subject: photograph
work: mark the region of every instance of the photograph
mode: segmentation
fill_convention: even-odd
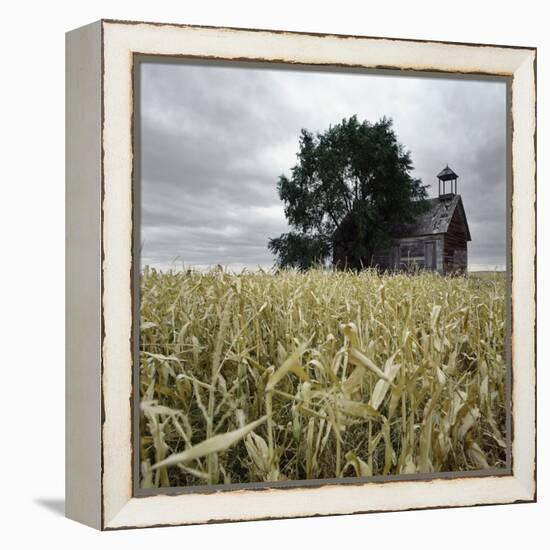
[[[138,323],[135,451],[139,489],[161,492],[173,488],[258,484],[271,487],[314,480],[333,483],[449,476],[485,475],[511,472],[511,422],[509,330],[510,307],[509,176],[510,151],[509,78],[252,62],[137,56],[134,68],[134,298]]]

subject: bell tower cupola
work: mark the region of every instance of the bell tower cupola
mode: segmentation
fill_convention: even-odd
[[[447,165],[437,176],[439,185],[439,200],[445,200],[450,199],[457,194],[457,180],[459,176]],[[447,190],[447,182],[450,182],[450,190]]]

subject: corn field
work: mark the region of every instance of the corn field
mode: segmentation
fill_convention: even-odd
[[[219,268],[204,273],[189,271],[159,271],[146,267],[141,275],[140,374],[140,440],[141,484],[143,488],[384,475],[476,470],[506,466],[505,279],[502,275],[444,277],[434,273],[380,274],[373,270],[350,272],[323,270],[231,273]]]

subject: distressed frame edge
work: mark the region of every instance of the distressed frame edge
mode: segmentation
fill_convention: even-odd
[[[321,38],[332,37],[330,38],[351,39],[384,40],[417,43],[424,43],[478,47],[493,47],[503,49],[528,50],[537,50],[534,46],[507,45],[487,43],[478,43],[455,41],[448,41],[437,39],[426,39],[387,37],[368,35],[344,34],[340,33],[301,31],[277,29],[209,25],[201,24],[191,24],[167,22],[140,21],[111,18],[106,18],[101,21],[108,24],[131,25],[145,25],[161,27],[188,28],[211,30],[244,31],[254,33],[270,33],[274,34],[308,36]]]
[[[166,520],[157,519],[135,520],[148,514],[150,505],[144,501],[154,501],[162,508],[169,506],[171,500],[183,495],[157,495],[149,497],[132,497],[127,503],[103,529],[108,531],[129,529],[212,524],[221,523],[232,523],[244,521],[258,521],[316,517],[326,517],[348,515],[442,509],[515,504],[526,504],[536,502],[536,494],[533,493],[529,484],[525,485],[514,476],[502,476],[501,478],[491,477],[488,481],[495,481],[493,488],[506,485],[507,497],[487,499],[482,493],[479,499],[475,498],[443,504],[439,495],[431,497],[428,502],[384,505],[380,503],[342,510],[328,509],[313,511],[300,511],[294,502],[290,512],[264,515],[255,513],[244,514],[238,511],[229,511],[224,515],[214,517],[186,517],[182,510],[179,517]],[[396,486],[392,490],[396,492],[413,484],[417,490],[419,484],[425,484],[435,493],[446,488],[441,485],[447,482],[461,485],[473,478],[458,478],[446,480],[439,478],[431,480],[392,482]],[[348,491],[359,486],[334,485],[314,488],[302,487],[296,490],[312,493],[303,496],[302,502],[307,502],[317,497],[330,498],[326,493],[328,489],[336,488]],[[286,499],[286,489],[271,488],[263,490],[268,492],[271,498]],[[203,493],[191,496],[217,498],[231,493]],[[261,491],[244,490],[230,492],[249,497],[252,493]],[[376,489],[387,490],[387,482],[376,483]],[[200,505],[205,509],[209,506],[206,501]],[[488,480],[488,476],[476,479]],[[423,494],[422,501],[427,499]],[[188,502],[192,506],[194,502]]]
[[[493,504],[509,502],[528,502],[536,499],[536,449],[533,450],[532,478],[529,474],[529,466],[527,463],[527,468],[522,468],[522,476],[517,476],[517,470],[513,476],[509,476],[508,479],[513,479],[516,483],[510,488],[514,490],[509,499],[491,501],[487,500],[463,504],[451,504],[442,507],[455,506],[465,506],[485,504]],[[186,497],[190,495],[180,495],[176,496],[166,496],[130,498],[126,500],[126,504],[115,513],[109,513],[109,517],[102,524],[102,528],[107,529],[114,529],[134,527],[143,527],[163,524],[158,522],[152,523],[146,523],[137,524],[132,521],[131,514],[136,512],[136,505],[154,499]],[[514,84],[517,85],[516,90],[524,89],[531,84],[535,85],[536,50],[529,48],[524,48],[521,50],[523,62],[518,65],[508,76],[514,77]],[[528,127],[524,131],[528,133],[532,128],[533,136],[532,147],[528,147],[527,155],[519,155],[528,157],[526,163],[528,163],[531,159],[534,163],[530,166],[525,166],[526,175],[524,177],[525,183],[530,189],[528,195],[533,199],[533,203],[535,210],[532,214],[536,214],[536,198],[535,179],[531,179],[528,172],[532,171],[536,179],[536,162],[534,143],[536,136],[536,113],[528,122]],[[186,521],[182,519],[175,522],[171,521],[166,524],[173,525],[191,523],[201,523],[215,521],[234,521],[258,519],[267,519],[267,517],[255,517],[246,517],[214,519],[199,521]],[[343,513],[366,513],[370,511],[384,511],[383,508],[372,509],[368,508],[363,510],[315,514],[317,513],[311,513],[286,515],[275,517],[304,517],[314,515],[333,515]],[[528,145],[523,142],[526,138],[519,142],[513,136],[512,145],[514,153],[513,161],[514,161],[513,167],[514,177],[516,174],[517,147],[520,151]],[[532,336],[536,321],[536,303],[529,303],[527,306],[527,316],[533,320],[533,325],[528,331]],[[531,235],[532,224],[525,224],[529,226],[525,229],[529,234],[530,253],[536,254],[535,239],[536,237],[534,229]],[[532,89],[533,95],[529,95],[527,99],[527,109],[530,110],[530,106],[535,107],[536,103],[536,87]],[[536,274],[531,269],[530,274],[534,276],[528,281],[530,290],[535,291],[534,284]],[[527,65],[527,73],[520,83],[518,79],[521,75],[517,74],[520,70],[524,70]],[[414,506],[415,509],[441,507],[441,505],[428,505],[426,506]],[[529,433],[532,435],[537,433],[534,429],[536,425],[536,410],[533,416],[533,431]],[[522,267],[515,261],[514,276],[514,280],[517,280],[516,271]],[[109,23],[109,26],[115,25],[119,26],[121,23],[112,23],[108,21],[103,21],[102,24]],[[533,370],[533,380],[527,382],[527,389],[530,390],[530,385],[534,380],[535,373]],[[299,37],[305,37],[310,36],[306,33],[294,33]],[[247,34],[247,31],[239,30],[234,30],[239,34]],[[314,489],[301,488],[297,491],[311,491]],[[192,26],[183,26],[187,30],[197,28]],[[230,493],[247,493],[246,489],[243,491],[235,491]],[[399,42],[405,42],[398,39],[387,39]],[[517,99],[517,94],[514,94],[513,101]],[[404,482],[407,483],[424,483],[421,481],[417,482]],[[461,484],[464,480],[455,480]],[[319,490],[326,491],[326,486]],[[530,66],[532,69],[532,73],[528,71]],[[532,75],[533,81],[528,83]],[[533,215],[528,221],[533,221]],[[517,212],[514,208],[515,216],[517,216]],[[277,31],[264,31],[268,33]],[[216,28],[212,28],[214,34]],[[515,255],[514,249],[511,255]],[[268,490],[272,492],[278,489]],[[523,269],[527,266],[523,264]],[[530,410],[526,412],[530,415]],[[123,23],[124,26],[129,23]],[[399,508],[393,508],[394,511]],[[102,502],[104,507],[105,501]],[[528,103],[532,100],[532,104]],[[519,239],[515,239],[517,243]],[[219,494],[215,495],[219,498]],[[535,389],[534,384],[532,389]],[[521,277],[521,270],[519,274]],[[532,349],[531,352],[536,350]]]
[[[511,206],[512,210],[512,325],[511,329],[512,369],[512,425],[513,449],[522,449],[513,460],[513,471],[532,495],[531,501],[536,502],[537,498],[537,304],[537,230],[536,226],[537,212],[537,125],[536,117],[537,99],[537,49],[526,54],[523,61],[514,72],[512,86],[512,175],[513,182]],[[532,425],[518,429],[518,418]],[[528,398],[519,399],[521,393],[526,393]],[[523,358],[526,364],[520,364]]]

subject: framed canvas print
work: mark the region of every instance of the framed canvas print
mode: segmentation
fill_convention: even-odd
[[[103,20],[67,33],[67,215],[66,515],[101,530],[124,528],[526,502],[536,499],[535,339],[536,175],[536,52],[534,48],[160,24]]]

